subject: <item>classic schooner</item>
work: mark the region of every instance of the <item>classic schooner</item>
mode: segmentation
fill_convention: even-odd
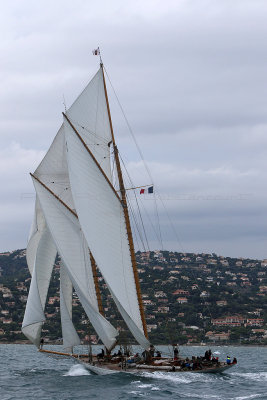
[[[36,170],[31,175],[36,192],[35,213],[27,248],[27,262],[32,278],[21,332],[39,348],[40,344],[42,326],[45,319],[44,311],[50,280],[57,253],[60,257],[60,308],[64,353],[40,349],[44,353],[70,355],[84,364],[88,369],[99,374],[122,371],[159,370],[177,372],[183,370],[182,360],[159,357],[155,359],[151,355],[146,323],[139,282],[125,187],[120,162],[119,152],[115,140],[102,61],[100,57],[100,67],[96,74],[76,100],[63,114],[63,122],[51,146]],[[112,297],[121,315],[136,341],[144,348],[144,357],[137,360],[130,359],[129,355],[112,358],[111,351],[117,344],[118,330],[105,318],[97,274],[97,267],[101,273]],[[101,359],[88,355],[80,356],[73,354],[73,347],[80,344],[80,339],[72,322],[72,304],[73,288],[78,296],[83,308],[96,332],[106,349],[106,355]],[[224,370],[230,366],[222,363],[204,365],[197,372]],[[118,191],[115,187],[114,181],[118,181]],[[112,170],[111,158],[115,165]]]

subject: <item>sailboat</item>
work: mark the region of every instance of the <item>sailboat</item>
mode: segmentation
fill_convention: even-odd
[[[74,102],[63,114],[63,121],[48,151],[35,171],[31,175],[36,194],[34,218],[29,238],[26,255],[28,267],[32,277],[22,328],[24,335],[44,353],[50,354],[69,355],[97,374],[103,374],[124,371],[152,371],[159,370],[175,372],[183,370],[182,361],[173,358],[153,357],[153,347],[149,341],[139,281],[125,186],[112,124],[103,63],[100,56],[100,67],[93,78]],[[42,326],[45,320],[45,305],[52,272],[57,255],[60,257],[60,310],[64,352],[57,352],[40,348]],[[131,358],[130,354],[112,356],[111,352],[117,344],[119,331],[105,318],[102,304],[97,272],[99,269],[118,310],[132,335],[144,351],[139,360]],[[73,348],[81,343],[72,321],[72,307],[73,287],[85,312],[95,331],[105,347],[105,355],[101,358],[89,354],[81,355],[73,354]],[[199,371],[224,370],[230,366],[222,363],[204,365]],[[115,166],[113,172],[111,166],[111,157]],[[118,183],[118,191],[114,184],[115,179]]]

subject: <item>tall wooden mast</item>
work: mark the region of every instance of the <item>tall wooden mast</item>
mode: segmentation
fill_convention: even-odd
[[[94,282],[96,294],[98,305],[98,307],[100,314],[104,316],[104,311],[102,301],[101,294],[99,286],[98,278],[97,273],[96,263],[91,251],[89,251],[92,271]]]
[[[109,120],[112,139],[113,144],[115,161],[116,165],[121,196],[121,201],[123,209],[129,245],[132,265],[137,294],[138,301],[141,318],[145,337],[148,338],[147,328],[144,311],[141,294],[140,284],[138,274],[135,253],[134,249],[134,245],[130,221],[126,196],[126,192],[123,179],[120,163],[118,149],[116,145],[114,134],[109,104],[104,73],[103,64],[101,61],[100,66],[102,71],[104,87],[107,108]]]

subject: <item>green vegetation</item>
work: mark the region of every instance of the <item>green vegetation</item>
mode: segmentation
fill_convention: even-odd
[[[267,344],[267,330],[266,326],[267,318],[267,263],[257,260],[229,258],[220,257],[215,254],[198,254],[154,251],[145,253],[137,252],[137,262],[150,339],[156,344],[177,342],[181,344],[189,343],[210,342],[237,343],[256,343]],[[26,339],[20,331],[30,283],[30,278],[25,259],[25,250],[17,250],[13,252],[0,254],[0,341],[5,342],[11,342]],[[59,280],[59,266],[57,261],[50,284],[46,311],[47,320],[43,328],[43,334],[47,340],[57,340],[61,338],[60,321]],[[120,327],[122,336],[127,335],[125,326],[119,315],[99,272],[99,280],[106,316],[116,327]],[[89,333],[94,334],[93,329],[89,325],[85,314],[74,292],[73,318],[74,324],[81,338]]]

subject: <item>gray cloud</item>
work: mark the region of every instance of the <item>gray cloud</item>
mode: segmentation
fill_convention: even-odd
[[[266,187],[267,147],[266,79],[267,55],[265,48],[267,32],[266,19],[267,5],[265,1],[253,0],[222,1],[217,0],[151,1],[63,1],[14,1],[2,6],[0,18],[1,80],[0,104],[1,114],[0,186],[1,250],[25,247],[28,230],[33,212],[34,194],[28,172],[33,171],[49,146],[62,120],[63,93],[69,106],[98,68],[97,58],[91,57],[91,50],[100,44],[106,66],[152,174],[157,190],[161,193],[180,240],[178,244],[159,204],[164,247],[190,251],[213,251],[227,255],[266,257],[267,195]],[[146,176],[111,90],[110,99],[114,125],[121,153],[136,185],[150,183],[150,178]],[[147,221],[147,228],[152,242],[151,247],[159,246]],[[144,201],[148,213],[153,216],[153,203]]]

